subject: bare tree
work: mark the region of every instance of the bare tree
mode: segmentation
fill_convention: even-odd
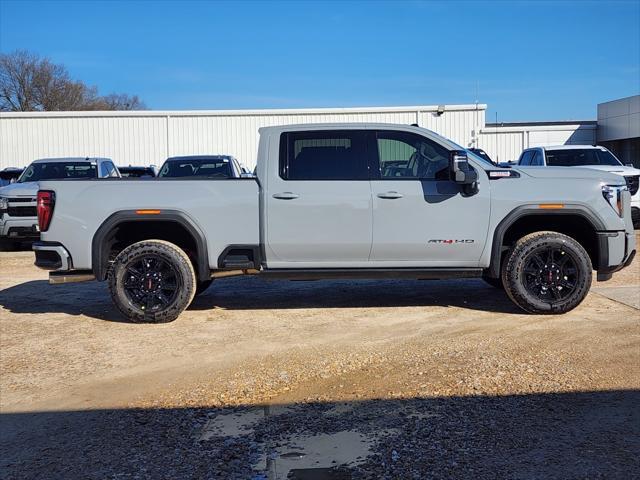
[[[104,96],[99,95],[96,87],[88,86],[80,81],[75,81],[71,79],[67,70],[63,65],[53,63],[47,58],[42,58],[32,53],[25,51],[16,51],[10,54],[0,54],[0,111],[58,111],[81,110],[139,110],[147,108],[137,95],[131,96],[124,94],[111,94]]]
[[[143,110],[147,108],[140,98],[136,95],[131,96],[126,94],[116,94],[114,93],[101,97],[100,101],[105,103],[107,107],[105,110]]]

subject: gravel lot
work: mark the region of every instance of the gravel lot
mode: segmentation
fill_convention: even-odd
[[[0,265],[0,478],[93,479],[247,478],[251,479],[464,478],[640,478],[640,265],[638,261],[605,284],[597,284],[581,307],[563,316],[529,316],[518,311],[503,293],[477,280],[434,282],[402,281],[267,282],[257,278],[220,279],[173,324],[141,325],[124,322],[111,303],[104,283],[48,286],[46,273],[35,269],[31,252],[1,252]]]

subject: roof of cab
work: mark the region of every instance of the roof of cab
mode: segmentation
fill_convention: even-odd
[[[81,162],[112,161],[108,158],[100,157],[62,157],[58,158],[44,158],[35,160],[31,163],[54,163],[61,162],[59,163],[66,162]]]
[[[198,159],[205,160],[210,160],[229,159],[234,158],[230,155],[218,154],[220,155],[197,155],[179,156],[171,157],[167,158],[167,161],[185,161]]]
[[[605,148],[601,146],[585,145],[573,145],[570,144],[566,145],[547,146],[537,147],[531,147],[534,148],[541,148],[545,150],[569,150],[592,149],[605,150]]]

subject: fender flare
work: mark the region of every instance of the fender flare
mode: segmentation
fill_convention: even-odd
[[[195,241],[197,250],[196,269],[196,275],[199,281],[207,280],[211,278],[206,237],[200,227],[185,213],[177,210],[162,210],[159,214],[149,215],[138,215],[135,210],[122,210],[114,213],[107,218],[96,231],[92,240],[92,269],[97,280],[104,281],[107,275],[108,252],[106,248],[106,239],[111,232],[121,224],[127,222],[163,221],[177,223],[188,231]]]
[[[597,215],[592,210],[585,206],[579,205],[570,205],[564,208],[555,210],[548,210],[540,209],[537,203],[534,205],[524,205],[517,207],[507,214],[496,227],[493,235],[490,264],[486,276],[494,278],[499,278],[503,250],[502,248],[505,233],[515,222],[526,216],[557,215],[579,216],[591,224],[595,232],[605,230],[605,225]]]

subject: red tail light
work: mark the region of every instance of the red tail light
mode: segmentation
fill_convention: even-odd
[[[37,198],[37,212],[39,229],[42,233],[48,230],[52,217],[55,204],[55,193],[51,191],[38,191]]]

